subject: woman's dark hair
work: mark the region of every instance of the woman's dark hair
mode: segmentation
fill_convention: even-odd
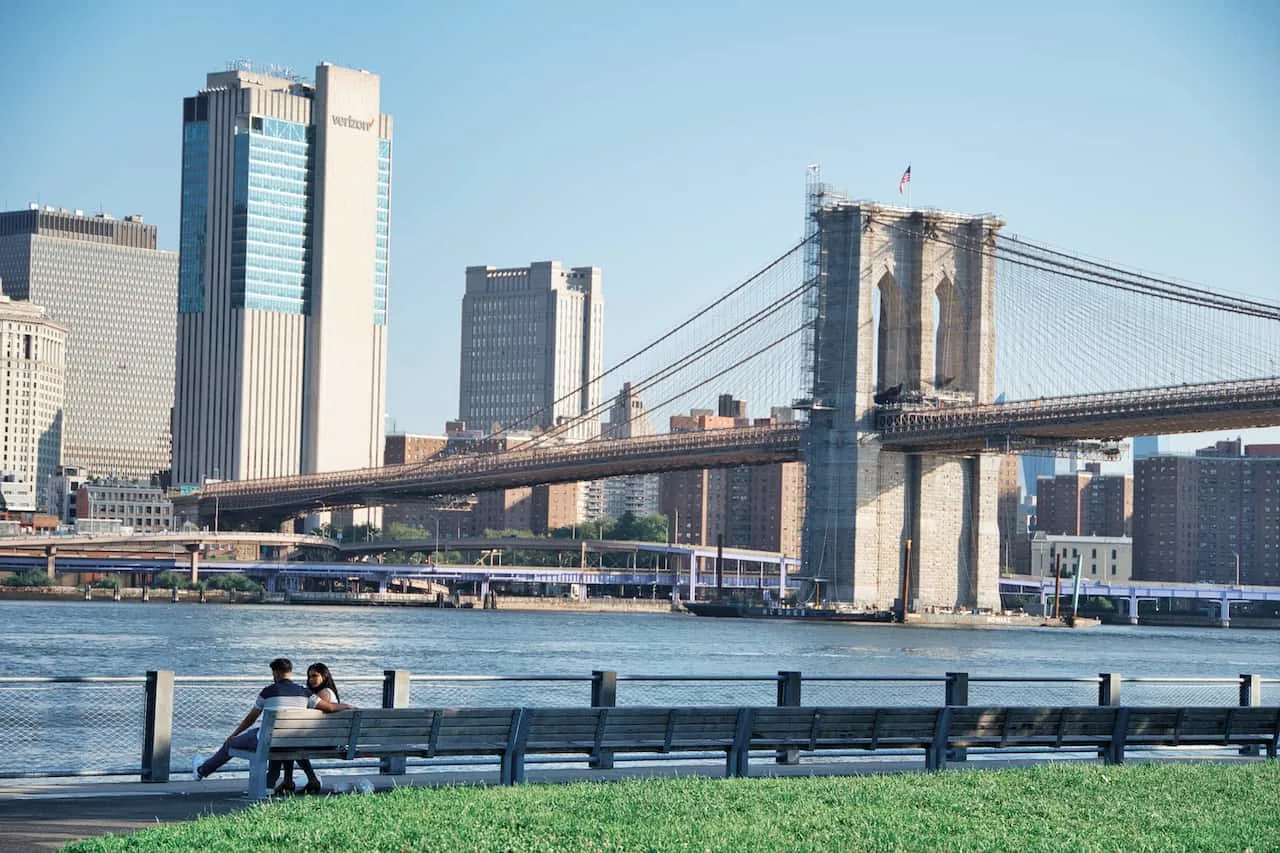
[[[318,694],[326,688],[332,690],[336,701],[340,701],[339,694],[329,668],[325,664],[320,662],[316,662],[309,666],[307,671],[308,679],[312,673],[320,675],[321,679],[321,683],[313,692]]]

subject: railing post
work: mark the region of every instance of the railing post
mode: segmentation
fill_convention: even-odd
[[[610,708],[616,706],[616,687],[617,675],[616,671],[603,671],[597,670],[592,672],[591,693],[591,707],[596,708]],[[589,763],[591,767],[599,769],[611,769],[614,765],[614,758],[612,750],[601,750],[596,753]]]
[[[777,686],[777,707],[799,707],[801,703],[802,672],[798,671],[779,671]],[[793,765],[799,763],[799,749],[785,749],[776,751],[775,758],[775,763]]]
[[[945,686],[945,706],[963,706],[968,705],[969,674],[965,672],[947,672]],[[967,748],[954,748],[947,750],[947,761],[967,761]]]
[[[1255,674],[1240,674],[1239,697],[1239,706],[1244,707],[1262,706],[1262,680],[1260,676]],[[1239,748],[1239,755],[1259,755],[1258,745],[1246,745]]]
[[[145,695],[143,750],[141,760],[141,782],[168,783],[170,776],[174,689],[174,673],[170,671],[148,671],[146,676]]]
[[[1240,707],[1262,706],[1262,680],[1260,676],[1255,674],[1240,674],[1239,703]]]
[[[382,689],[382,708],[397,708],[408,707],[410,687],[409,672],[404,670],[384,670],[384,677]],[[406,759],[403,755],[380,758],[380,773],[384,775],[403,775],[406,771]]]
[[[1114,673],[1101,673],[1099,677],[1098,706],[1111,706],[1121,704],[1121,675]]]

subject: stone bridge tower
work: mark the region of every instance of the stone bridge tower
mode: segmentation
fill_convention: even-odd
[[[813,334],[814,397],[806,448],[807,509],[804,533],[804,575],[822,579],[821,594],[831,600],[887,608],[904,595],[921,606],[998,607],[997,456],[961,457],[905,454],[881,448],[873,424],[876,393],[924,402],[959,398],[989,403],[994,397],[994,238],[1003,222],[994,218],[839,201],[814,207],[819,249],[816,327]]]

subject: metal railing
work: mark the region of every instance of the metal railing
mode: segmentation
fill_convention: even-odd
[[[386,670],[383,674],[345,677],[340,681],[341,700],[363,707],[459,707],[747,705],[1101,705],[1263,705],[1264,678],[1249,673],[1234,677],[1123,677],[1114,673],[1075,677],[979,675],[953,671],[940,675],[805,675],[798,671],[748,675],[621,674],[600,669],[589,674],[519,674],[513,675],[413,674],[403,670]],[[207,756],[219,745],[252,704],[263,683],[259,676],[186,676],[154,670],[143,677],[0,677],[0,729],[5,735],[5,749],[0,751],[0,778],[133,776],[148,782],[163,782],[189,771],[193,755]],[[380,767],[383,772],[401,772],[405,764],[340,762],[344,769]]]

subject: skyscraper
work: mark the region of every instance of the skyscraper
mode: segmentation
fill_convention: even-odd
[[[5,508],[30,510],[45,505],[45,483],[58,468],[62,439],[66,328],[50,320],[44,308],[26,301],[14,301],[0,295],[0,351],[5,379],[0,395],[5,415],[0,441],[0,477]]]
[[[507,429],[548,428],[573,422],[584,415],[591,414],[566,432],[567,438],[592,438],[599,434],[600,376],[603,369],[603,299],[600,269],[591,266],[563,270],[559,262],[547,261],[516,269],[498,269],[488,266],[468,267],[462,308],[461,363],[459,416],[471,429],[488,430],[496,423]]]
[[[324,63],[316,68],[314,83],[276,70],[267,73],[242,65],[208,75],[205,89],[184,100],[177,372],[173,434],[175,483],[190,484],[209,478],[243,479],[374,466],[382,463],[385,382],[392,118],[380,112],[380,77]]]
[[[50,318],[66,328],[65,415],[62,424],[62,458],[52,463],[83,467],[93,474],[145,480],[170,468],[170,420],[174,396],[175,318],[178,255],[157,250],[157,228],[134,215],[123,219],[34,205],[29,210],[0,213],[0,275],[7,296],[44,306]],[[42,496],[46,483],[37,484]]]

